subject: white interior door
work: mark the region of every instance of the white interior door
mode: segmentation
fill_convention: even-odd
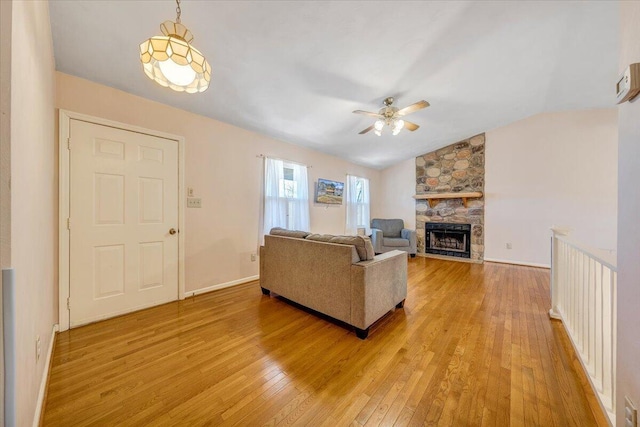
[[[71,327],[178,299],[178,145],[176,141],[82,121],[70,120],[70,294],[69,306]]]

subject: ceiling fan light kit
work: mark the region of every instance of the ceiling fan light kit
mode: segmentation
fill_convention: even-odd
[[[181,22],[180,0],[176,0],[177,6],[176,11],[177,15],[176,22],[166,21],[160,26],[163,36],[154,36],[140,44],[140,59],[143,65],[143,69],[146,75],[160,85],[181,92],[193,93],[204,92],[209,86],[211,75],[211,67],[201,52],[190,44],[193,39],[193,35]]]
[[[361,135],[373,130],[377,136],[381,136],[386,126],[391,130],[392,135],[398,135],[402,129],[406,128],[411,131],[415,131],[420,127],[417,124],[403,120],[401,117],[427,107],[430,105],[427,101],[420,101],[402,109],[393,106],[394,98],[389,97],[384,100],[385,106],[376,113],[369,112],[361,110],[356,110],[352,112],[356,114],[361,114],[377,118],[374,124],[360,132]]]

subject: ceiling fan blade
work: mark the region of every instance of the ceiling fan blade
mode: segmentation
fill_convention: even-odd
[[[360,134],[364,134],[370,131],[374,128],[374,125],[373,125],[369,126],[369,127],[365,129],[358,133]]]
[[[404,120],[404,128],[410,131],[414,131],[417,130],[420,126],[414,123]]]
[[[352,112],[356,114],[361,114],[373,117],[380,118],[382,118],[385,117],[380,114],[371,112],[369,112],[361,110],[356,110]]]
[[[399,116],[403,116],[414,112],[427,107],[431,105],[427,102],[428,101],[423,100],[403,108],[397,111],[396,115]]]

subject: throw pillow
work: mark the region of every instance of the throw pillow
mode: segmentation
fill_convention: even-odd
[[[365,239],[361,236],[334,236],[330,241],[330,243],[334,243],[351,245],[355,246],[356,250],[361,261],[369,260],[373,259],[373,247],[369,239],[366,238],[371,246],[369,254],[367,248]]]
[[[365,242],[365,247],[367,256],[366,260],[373,260],[375,256],[375,254],[372,242],[369,236],[360,236]]]

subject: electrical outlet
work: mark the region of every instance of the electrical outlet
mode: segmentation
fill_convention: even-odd
[[[257,254],[256,253],[252,253],[251,256],[251,261],[254,262],[255,262],[257,258]]]
[[[625,410],[624,412],[625,416],[625,427],[638,427],[637,418],[637,410],[632,402],[628,396],[625,396]]]
[[[187,198],[187,207],[190,208],[200,208],[202,207],[201,200],[200,198]]]
[[[187,190],[187,197],[194,197],[194,189],[192,187],[188,187]]]
[[[512,249],[512,244],[510,242],[505,244],[506,248],[507,249]]]
[[[40,358],[41,354],[41,341],[39,335],[36,338],[36,362],[38,362]]]

